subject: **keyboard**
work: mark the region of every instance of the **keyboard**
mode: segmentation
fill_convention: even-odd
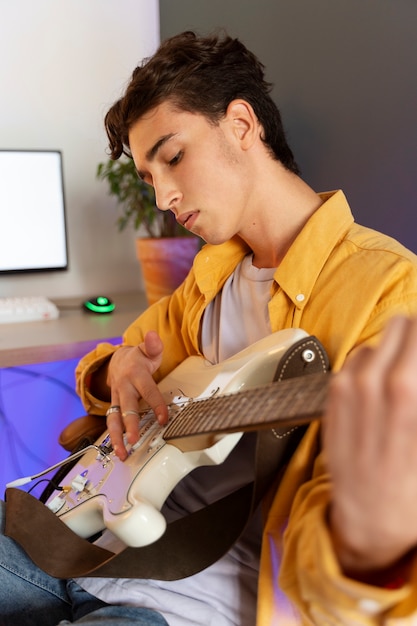
[[[0,297],[0,324],[7,323],[38,321],[57,319],[59,316],[59,311],[56,305],[48,299],[40,296],[22,297]]]

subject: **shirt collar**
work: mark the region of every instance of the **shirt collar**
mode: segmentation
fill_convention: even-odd
[[[350,208],[343,192],[340,190],[318,194],[322,197],[323,203],[310,218],[291,246],[286,255],[274,274],[274,279],[285,292],[297,308],[301,309],[306,306],[318,277],[335,246],[347,233],[354,221]]]
[[[204,294],[207,301],[211,300],[223,286],[228,277],[245,255],[249,253],[250,249],[238,236],[224,243],[217,245],[205,244],[194,260],[193,269],[194,267],[195,278],[201,292]]]
[[[322,205],[315,211],[293,243],[274,275],[274,279],[298,308],[303,308],[308,301],[318,276],[337,242],[344,237],[354,221],[344,193],[339,190],[319,194],[323,201]],[[194,264],[196,282],[207,300],[211,300],[223,285],[234,268],[250,250],[239,237],[220,245],[206,244],[197,255]]]

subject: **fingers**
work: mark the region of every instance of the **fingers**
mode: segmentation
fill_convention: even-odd
[[[149,331],[145,336],[144,341],[139,347],[144,353],[148,357],[153,360],[156,360],[162,357],[163,347],[162,341],[159,336],[155,331]]]
[[[126,458],[127,454],[123,439],[124,425],[122,418],[120,405],[113,405],[112,405],[107,413],[107,427],[115,453],[123,460]],[[110,409],[115,409],[110,413],[109,414]]]
[[[117,455],[123,461],[127,456],[125,440],[130,444],[135,444],[139,437],[140,407],[143,411],[144,404],[153,410],[158,420],[162,424],[166,423],[168,418],[168,410],[161,393],[153,378],[154,373],[160,365],[162,359],[163,345],[158,335],[154,332],[149,332],[145,337],[144,342],[138,346],[123,346],[115,352],[110,362],[108,370],[108,384],[111,389],[111,408],[107,415],[107,425],[114,449]]]
[[[130,409],[122,413],[121,408],[118,413],[113,413],[107,416],[107,425],[109,433],[115,453],[121,460],[125,460],[128,454],[125,446],[124,433],[126,434],[127,443],[133,444],[139,439],[139,425],[140,413],[136,410]]]
[[[388,325],[381,344],[381,357],[384,361],[386,372],[386,383],[387,395],[392,403],[399,403],[402,399],[405,404],[409,404],[410,399],[414,398],[417,387],[417,319],[401,318],[398,317],[391,320]]]
[[[332,378],[325,417],[323,438],[327,461],[332,480],[331,526],[339,540],[339,545],[351,548],[356,560],[362,554],[367,567],[381,567],[398,558],[417,543],[417,320],[397,316],[388,323],[377,348],[365,347],[357,350],[346,362],[342,370]]]
[[[384,401],[386,406],[384,454],[395,457],[401,449],[403,455],[410,454],[410,458],[415,458],[415,450],[410,448],[417,437],[417,320],[396,317],[388,327],[381,346],[381,357],[385,359],[384,394]]]
[[[386,453],[393,443],[392,436],[403,437],[407,429],[416,429],[417,425],[416,415],[417,389],[417,320],[403,317],[395,317],[387,324],[378,348],[363,348],[347,361],[331,393],[344,403],[346,408],[351,412],[355,409],[363,418],[357,422],[361,432],[368,435],[374,444],[381,447],[380,452]]]
[[[377,348],[363,347],[355,351],[347,360],[342,370],[334,376],[330,386],[327,407],[327,413],[331,415],[331,422],[327,423],[325,428],[337,428],[352,434],[354,425],[358,427],[357,445],[362,441],[368,445],[380,443],[377,438],[378,431],[383,435],[386,431],[376,429],[376,422],[383,421],[402,405],[410,406],[410,390],[417,391],[417,320],[400,317],[395,317],[388,323]],[[361,420],[352,421],[348,415],[362,416]]]

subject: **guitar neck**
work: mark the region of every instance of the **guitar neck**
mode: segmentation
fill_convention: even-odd
[[[193,435],[216,433],[221,434],[277,427],[287,427],[307,423],[322,415],[330,376],[322,373],[318,373],[289,379],[234,393],[216,396],[190,401],[180,412],[164,432],[164,440],[169,441]]]

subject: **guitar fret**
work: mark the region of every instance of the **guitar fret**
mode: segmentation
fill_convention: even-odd
[[[216,432],[220,433],[268,428],[275,426],[291,426],[308,422],[320,416],[323,411],[329,376],[319,373],[272,383],[255,388],[192,401],[182,409],[176,418],[167,428],[164,434],[164,439],[169,440],[187,436]]]

